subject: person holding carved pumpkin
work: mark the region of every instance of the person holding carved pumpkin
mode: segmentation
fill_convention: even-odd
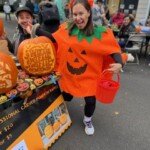
[[[16,10],[15,14],[17,18],[18,25],[17,26],[16,31],[13,37],[13,39],[14,55],[17,55],[18,47],[21,42],[27,39],[29,39],[35,36],[36,35],[30,35],[32,34],[28,33],[27,29],[30,23],[30,27],[32,25],[34,25],[34,28],[36,28],[40,26],[39,24],[35,24],[34,21],[34,16],[32,12],[29,8],[24,6],[25,7],[20,7]],[[50,38],[52,36],[47,32],[43,30],[43,31],[39,29],[37,35],[37,36],[44,35]]]
[[[60,87],[63,91],[63,96],[66,101],[71,101],[74,96],[76,97],[85,98],[84,116],[83,120],[85,127],[85,133],[88,135],[94,135],[94,127],[92,123],[92,117],[94,113],[96,105],[96,100],[95,96],[96,94],[97,82],[101,73],[102,73],[104,64],[108,67],[107,70],[109,72],[118,73],[122,67],[122,63],[121,52],[120,48],[111,30],[108,28],[103,27],[98,25],[94,27],[92,20],[92,14],[90,5],[88,0],[75,0],[70,3],[72,4],[71,9],[73,21],[69,22],[61,25],[59,29],[54,33],[52,35],[56,42],[58,46],[57,53],[57,63],[56,70],[63,76],[59,80]],[[106,58],[109,59],[113,59],[112,64],[106,65],[105,62]],[[27,30],[32,33],[30,24]],[[36,34],[38,31],[36,29]]]
[[[17,18],[18,25],[17,26],[16,31],[13,37],[14,54],[15,55],[17,55],[17,52],[19,44],[24,40],[27,39],[31,38],[30,33],[29,35],[26,31],[26,27],[28,26],[28,22],[32,23],[31,24],[33,23],[33,19],[34,17],[32,11],[27,7],[20,7],[16,10],[15,14]]]

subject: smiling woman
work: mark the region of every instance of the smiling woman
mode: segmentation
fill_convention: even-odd
[[[59,81],[61,87],[63,91],[64,100],[69,101],[75,96],[80,97],[84,97],[85,101],[84,116],[85,131],[87,135],[94,135],[94,128],[91,121],[93,114],[95,110],[96,102],[95,94],[96,94],[97,81],[102,71],[102,67],[104,63],[103,61],[104,57],[112,54],[117,55],[120,61],[114,60],[118,63],[114,63],[107,71],[118,72],[121,68],[120,49],[113,35],[112,31],[108,29],[101,26],[94,26],[92,22],[92,16],[91,9],[90,5],[87,0],[75,0],[71,2],[72,6],[71,9],[73,16],[73,21],[66,24],[61,25],[60,29],[53,34],[54,37],[58,45],[57,56],[57,60],[59,64],[57,70],[61,73],[62,77]]]
[[[123,49],[124,47],[125,46],[130,34],[131,33],[136,32],[136,28],[134,24],[133,23],[134,18],[133,20],[132,16],[129,15],[125,15],[123,19],[123,22],[121,28],[120,26],[120,30],[118,34],[119,40],[119,44]],[[127,46],[128,47],[132,47],[133,46],[132,42],[129,42]]]

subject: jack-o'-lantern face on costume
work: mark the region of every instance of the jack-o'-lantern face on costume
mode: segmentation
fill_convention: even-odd
[[[14,62],[10,56],[6,54],[2,53],[0,53],[0,94],[3,93],[5,93],[11,90],[11,88],[13,88],[16,84],[17,79],[18,71]]]
[[[68,71],[72,74],[78,75],[82,74],[86,71],[87,65],[83,60],[83,59],[81,60],[80,58],[76,57],[75,53],[74,52],[70,47],[68,51],[68,56],[67,67]],[[81,53],[82,57],[87,57],[87,54],[85,50],[81,50],[80,55]]]
[[[21,65],[21,66],[27,73],[28,74],[36,76],[46,75],[52,72],[55,66],[56,58],[55,60],[56,55],[55,48],[51,40],[46,37],[41,36],[34,38],[25,40],[22,42],[20,44],[18,48],[18,54],[19,61]]]

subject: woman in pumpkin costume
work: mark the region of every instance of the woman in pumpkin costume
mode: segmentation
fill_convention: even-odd
[[[92,124],[92,117],[95,110],[96,104],[96,98],[95,98],[97,83],[99,77],[102,71],[104,62],[104,58],[111,57],[113,58],[113,63],[109,64],[109,68],[106,70],[110,72],[118,73],[122,67],[121,51],[119,46],[111,30],[100,26],[93,26],[91,9],[90,5],[87,0],[74,0],[72,4],[71,10],[73,15],[73,22],[66,24],[62,24],[58,30],[54,33],[52,35],[55,39],[57,43],[58,47],[57,52],[57,71],[63,76],[59,80],[60,86],[63,91],[63,96],[66,101],[72,101],[73,96],[80,97],[84,97],[85,101],[84,113],[85,115],[83,120],[85,127],[85,133],[88,135],[94,135],[94,128]],[[29,34],[31,28],[29,24],[28,30]],[[108,63],[104,65],[108,68]]]
[[[111,30],[100,26],[93,26],[92,20],[92,16],[90,4],[85,0],[74,0],[71,9],[73,17],[73,22],[67,25],[62,25],[58,31],[53,34],[53,35],[57,42],[58,46],[57,54],[58,66],[58,71],[61,73],[62,77],[59,81],[61,89],[63,90],[64,99],[70,101],[74,96],[79,97],[84,97],[85,101],[84,113],[85,115],[83,120],[85,127],[85,133],[88,135],[94,135],[94,128],[91,120],[95,109],[96,103],[95,92],[96,94],[97,81],[102,71],[102,67],[104,63],[104,57],[112,56],[115,62],[115,63],[110,64],[108,71],[111,72],[118,73],[122,67],[122,61],[120,53],[120,47],[115,39]]]

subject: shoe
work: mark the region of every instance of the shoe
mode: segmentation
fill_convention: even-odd
[[[125,71],[122,69],[119,71],[123,73]]]
[[[135,58],[134,57],[131,53],[128,53],[128,56],[127,61],[129,62],[133,62]]]
[[[83,120],[83,122],[85,126],[85,133],[88,135],[93,135],[94,133],[94,128],[91,121],[86,122],[86,121]]]

